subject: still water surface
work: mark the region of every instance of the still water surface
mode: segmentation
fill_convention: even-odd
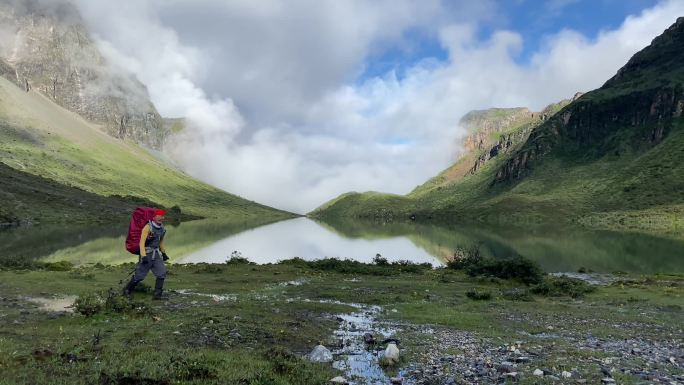
[[[437,265],[443,264],[458,248],[478,246],[485,255],[500,258],[519,255],[535,260],[548,272],[573,271],[583,268],[599,272],[625,271],[635,273],[684,272],[684,240],[657,237],[643,234],[563,228],[517,228],[509,226],[455,225],[447,227],[406,223],[385,224],[350,222],[324,224],[304,217],[257,227],[244,223],[228,223],[217,219],[187,222],[176,226],[168,226],[167,247],[173,262],[192,263],[200,262],[223,263],[235,250],[256,263],[267,263],[295,257],[310,259],[333,257],[370,261],[378,253],[390,260],[410,260],[418,263],[427,262]],[[135,261],[137,257],[128,254],[123,247],[127,224],[116,226],[73,228],[49,228],[39,227],[0,231],[0,258],[17,257],[54,261],[67,260],[79,265],[99,262],[113,264]]]

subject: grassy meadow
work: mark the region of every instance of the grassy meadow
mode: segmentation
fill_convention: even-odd
[[[575,337],[618,342],[637,334],[645,341],[666,341],[683,328],[682,298],[684,278],[678,275],[620,276],[614,283],[587,290],[585,283],[552,290],[559,281],[541,276],[539,283],[527,285],[518,280],[469,275],[468,270],[384,263],[381,259],[374,264],[328,260],[313,262],[291,260],[269,265],[255,265],[235,259],[232,263],[213,265],[171,265],[167,282],[170,293],[169,301],[151,301],[152,276],[130,303],[108,292],[108,288],[118,291],[132,265],[113,266],[97,265],[75,269],[66,263],[39,264],[19,270],[9,267],[0,272],[0,315],[5,326],[0,334],[0,384],[44,383],[49,384],[208,384],[225,383],[248,384],[324,384],[340,373],[328,364],[309,363],[304,357],[319,341],[330,347],[335,344],[337,315],[355,311],[351,304],[380,306],[379,321],[396,329],[395,336],[402,341],[403,365],[421,360],[426,351],[440,344],[421,330],[456,331],[469,334],[494,347],[520,342],[539,353],[530,362],[519,365],[522,383],[545,382],[530,373],[538,367],[556,371],[573,368],[591,383],[602,379],[598,362],[616,352],[587,351],[573,344]],[[56,302],[64,296],[82,301],[77,310],[97,305],[101,308],[89,316],[46,309],[36,299]],[[635,378],[616,371],[615,376],[622,383],[637,383]],[[634,356],[630,368],[646,365],[640,356]],[[683,372],[670,364],[666,369],[672,375]],[[103,302],[92,302],[98,292]],[[453,353],[459,354],[459,346],[453,346]],[[387,368],[389,373],[396,373],[397,368]]]

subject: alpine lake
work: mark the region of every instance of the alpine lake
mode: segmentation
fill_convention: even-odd
[[[351,259],[370,263],[378,253],[391,262],[402,260],[439,266],[445,264],[457,251],[477,247],[485,257],[504,258],[517,255],[536,261],[546,272],[575,272],[579,270],[600,273],[623,272],[637,274],[684,272],[684,239],[676,237],[662,237],[640,233],[546,226],[517,227],[476,224],[443,226],[408,223],[374,223],[349,221],[342,223],[324,223],[302,217],[255,227],[247,223],[226,222],[214,219],[192,221],[167,226],[166,246],[173,263],[224,263],[233,256],[240,256],[258,264],[272,263],[297,257],[307,260],[326,258]],[[37,226],[0,231],[0,258],[23,257],[49,262],[69,261],[78,267],[99,263],[113,265],[134,262],[137,258],[125,251],[124,245],[127,223],[117,225],[72,227],[49,227]]]

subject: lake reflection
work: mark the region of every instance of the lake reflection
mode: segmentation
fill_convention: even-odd
[[[254,262],[267,263],[295,257],[314,259],[327,257],[348,258],[369,262],[378,253],[390,260],[410,260],[418,263],[427,262],[437,265],[443,264],[457,249],[478,246],[484,255],[499,258],[521,255],[536,261],[548,272],[575,271],[582,268],[599,272],[625,271],[633,273],[684,272],[684,240],[680,238],[662,238],[644,234],[589,230],[573,228],[496,226],[462,224],[446,226],[406,223],[373,223],[353,221],[321,223],[304,217],[265,225],[214,219],[187,222],[168,228],[167,247],[173,262],[195,262],[224,263],[234,250]],[[115,226],[76,228],[59,228],[39,227],[0,231],[0,258],[37,258],[47,261],[70,261],[77,265],[97,263],[114,264],[136,261],[137,257],[124,251],[126,224]]]
[[[184,257],[179,261],[184,263],[195,262],[221,263],[226,261],[232,251],[239,251],[243,256],[256,263],[267,263],[297,257],[309,260],[326,257],[347,258],[368,262],[378,253],[391,260],[409,260],[419,263],[427,262],[439,265],[442,261],[406,237],[393,237],[370,239],[344,237],[307,218],[298,218],[264,226],[234,235]]]

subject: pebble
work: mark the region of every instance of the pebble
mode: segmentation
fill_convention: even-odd
[[[544,372],[543,371],[539,369],[535,369],[533,373],[533,375],[538,376],[543,376],[544,374]]]
[[[561,376],[564,378],[570,378],[572,377],[572,373],[571,373],[567,371],[562,371]]]

